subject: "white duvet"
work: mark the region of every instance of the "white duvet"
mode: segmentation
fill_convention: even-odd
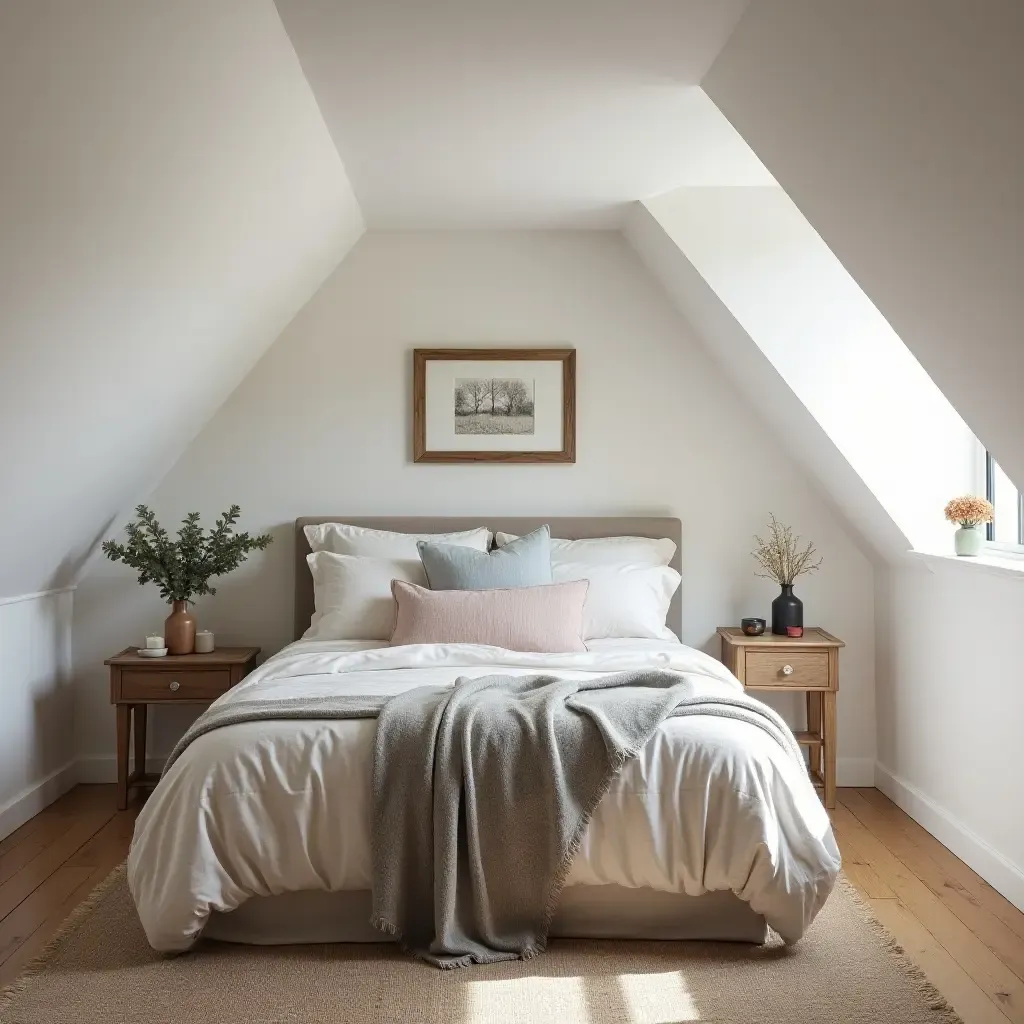
[[[364,890],[370,888],[371,761],[376,720],[251,722],[223,728],[199,737],[172,766],[139,815],[128,861],[128,882],[149,941],[159,951],[187,949],[200,935],[211,911],[231,912],[249,898],[302,890]],[[598,807],[568,877],[567,885],[612,884],[694,895],[713,890],[733,890],[790,943],[800,938],[830,893],[841,863],[827,815],[802,768],[762,729],[731,719],[688,717],[667,720],[639,757],[626,766]],[[218,701],[329,694],[392,694],[421,685],[453,684],[458,676],[552,673],[576,678],[651,666],[699,674],[729,692],[741,686],[719,662],[682,644],[636,640],[591,641],[587,653],[560,655],[525,654],[477,645],[419,645],[394,648],[359,642],[299,641],[273,657]]]

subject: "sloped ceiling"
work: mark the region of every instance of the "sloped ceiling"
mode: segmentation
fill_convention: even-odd
[[[862,0],[858,4],[797,0],[760,0],[751,5],[704,80],[704,89],[750,145],[944,393],[1017,484],[1024,485],[1024,405],[1019,398],[1024,376],[1024,174],[1024,75],[1019,71],[1024,35],[1024,5],[1017,0],[964,3],[958,0]]]
[[[644,265],[695,330],[695,335],[733,382],[771,435],[782,443],[787,453],[803,470],[840,522],[849,523],[852,535],[865,556],[875,562],[899,560],[910,545],[875,496],[822,427],[707,281],[703,278],[667,230],[644,204],[635,204],[622,231]],[[752,443],[759,446],[760,438],[754,437]]]
[[[110,522],[151,488],[361,234],[364,224],[341,162],[272,0],[178,0],[166,4],[116,0],[82,3],[18,0],[0,5],[0,354],[0,482],[0,597],[67,585]]]
[[[611,227],[619,224],[627,204],[682,185],[771,184],[772,178],[697,86],[746,6],[746,0],[571,0],[433,0],[429,3],[389,0],[368,3],[278,0],[280,12],[346,167],[370,229]]]
[[[766,185],[779,181],[950,399],[1018,482],[1024,481],[1024,409],[1015,398],[1024,375],[1021,177],[1024,87],[1014,65],[1024,10],[1012,0],[990,0],[981,14],[956,0],[867,0],[857,11],[815,0],[760,0],[745,13],[746,0],[561,0],[340,3],[315,0],[179,0],[167,5],[122,0],[17,0],[0,6],[0,392],[0,481],[0,597],[69,584],[114,521],[157,483],[226,397],[352,246],[365,227],[445,228],[622,226],[662,283],[690,272],[669,268],[658,233],[632,204],[683,185]],[[673,293],[718,338],[736,327],[705,288],[693,281]],[[853,519],[877,551],[894,545],[866,506]],[[819,437],[806,453],[809,466],[828,448]]]

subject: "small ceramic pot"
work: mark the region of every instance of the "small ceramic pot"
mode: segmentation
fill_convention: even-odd
[[[962,526],[956,530],[954,537],[955,543],[955,551],[957,556],[975,557],[981,553],[984,537],[981,529],[977,527],[966,527]]]
[[[195,635],[194,653],[199,654],[204,654],[213,653],[215,649],[215,641],[214,634],[207,630],[197,631]]]
[[[746,617],[741,620],[741,629],[744,634],[748,636],[757,636],[761,635],[765,632],[766,624],[766,619],[755,617]]]

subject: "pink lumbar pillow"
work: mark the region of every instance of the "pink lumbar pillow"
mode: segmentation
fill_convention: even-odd
[[[392,646],[431,643],[467,643],[489,645],[522,652],[553,653],[583,652],[587,649],[582,639],[583,609],[589,585],[587,580],[530,587],[476,591],[434,591],[396,579],[391,582],[397,608],[396,625],[390,641]]]

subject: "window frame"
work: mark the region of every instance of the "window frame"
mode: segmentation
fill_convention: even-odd
[[[1016,543],[995,540],[995,524],[991,522],[986,525],[986,547],[994,551],[1004,552],[1024,557],[1024,493],[1017,487],[1017,539]],[[985,498],[995,506],[995,462],[990,452],[985,448],[984,455]]]

